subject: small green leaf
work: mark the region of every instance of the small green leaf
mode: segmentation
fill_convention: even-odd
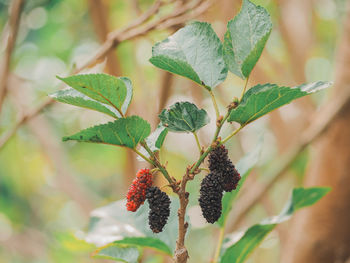
[[[128,147],[131,148],[135,148],[139,142],[147,137],[150,133],[150,126],[148,122],[137,116],[130,116],[132,117],[122,118],[117,120],[113,122],[92,127],[81,131],[71,136],[64,137],[62,141],[75,140],[81,142],[88,142],[108,144]]]
[[[188,102],[178,102],[173,105],[167,110],[165,109],[160,113],[159,117],[161,121],[163,126],[164,126],[171,131],[178,132],[194,132],[209,123],[210,120],[205,110],[203,109],[199,110],[195,104]]]
[[[230,20],[227,26],[227,31],[224,38],[224,59],[230,71],[243,79],[249,76],[256,63],[260,57],[266,42],[271,32],[272,26],[269,14],[263,7],[255,5],[248,0],[244,0],[240,11],[233,20]]]
[[[121,116],[118,111],[111,106],[102,103],[98,101],[94,100],[83,94],[71,88],[66,88],[68,89],[60,90],[50,95],[53,99],[59,102],[70,104],[72,105],[90,109],[98,111],[109,115],[115,118],[117,118],[121,117]]]
[[[159,124],[156,130],[154,131],[145,139],[146,143],[148,146],[152,151],[153,152],[159,151],[163,144],[166,136],[168,132],[168,129],[163,126]],[[149,157],[150,157],[150,154],[142,147],[141,146],[139,150],[144,156]],[[140,161],[144,161],[144,160],[141,156],[137,156],[137,159]]]
[[[126,96],[126,97],[122,106],[121,105],[121,110],[123,113],[124,114],[126,113],[132,99],[133,95],[133,91],[132,84],[130,79],[126,77],[120,77],[119,79],[123,81],[126,86],[127,91]]]
[[[168,129],[163,126],[159,125],[158,126],[155,131],[152,132],[149,137],[146,138],[146,142],[152,151],[156,151],[160,149],[162,146],[164,142],[166,136],[168,132]]]
[[[126,238],[114,242],[114,243],[119,244],[132,245],[136,245],[141,247],[145,247],[155,249],[159,251],[163,252],[169,255],[172,255],[172,253],[169,247],[162,241],[156,238],[150,237],[126,237]]]
[[[229,122],[235,121],[241,124],[241,125],[245,125],[278,108],[296,99],[310,94],[317,91],[330,87],[333,84],[330,82],[319,81],[294,87],[280,87],[275,84],[271,84],[257,85],[248,90],[244,95],[240,103],[231,113],[228,119]]]
[[[269,232],[271,232],[277,224],[281,223],[289,219],[295,211],[304,207],[310,206],[317,202],[325,195],[331,190],[327,187],[313,187],[311,188],[294,188],[292,195],[285,208],[279,215],[274,217],[263,220],[260,224],[257,224],[249,228],[239,240],[234,244],[228,248],[226,250],[222,258],[221,263],[243,263],[249,254],[259,245]]]
[[[227,69],[223,57],[223,48],[220,40],[212,28],[210,24],[203,22],[194,22],[181,29],[174,34],[163,41],[158,43],[153,47],[150,61],[153,65],[170,72],[186,77],[201,85],[203,84],[206,86],[213,88],[225,80],[227,75]]]
[[[257,164],[262,149],[263,143],[263,137],[261,136],[257,145],[254,150],[249,153],[245,156],[237,163],[236,168],[240,174],[241,178],[237,187],[234,191],[225,193],[222,200],[222,214],[217,223],[220,227],[224,227],[226,219],[232,208],[233,201],[234,201],[253,167]]]
[[[121,262],[132,263],[138,263],[139,257],[140,257],[140,253],[137,247],[135,246],[131,246],[120,244],[113,244],[105,246],[99,249],[94,252],[93,257],[100,258],[109,259]]]
[[[117,110],[125,114],[132,97],[132,91],[131,82],[128,78],[122,77],[118,78],[110,75],[104,74],[84,74],[80,75],[76,75],[65,78],[58,78],[74,89],[84,94],[92,99],[100,102],[107,105],[111,106]]]

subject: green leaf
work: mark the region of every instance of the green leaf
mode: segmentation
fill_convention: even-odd
[[[194,22],[181,29],[174,34],[163,41],[158,43],[153,47],[150,61],[153,65],[170,72],[186,77],[201,85],[203,84],[206,86],[213,88],[225,80],[227,75],[227,69],[223,57],[223,48],[220,40],[212,28],[210,24],[203,22]]]
[[[129,148],[135,148],[139,142],[147,137],[150,133],[150,126],[148,122],[137,116],[130,116],[132,117],[122,118],[117,120],[113,122],[92,127],[81,131],[71,136],[64,137],[62,141],[75,140],[81,142],[88,142],[108,144],[128,147]]]
[[[279,215],[274,217],[263,220],[260,224],[257,224],[249,228],[239,240],[234,244],[227,248],[222,258],[221,263],[240,263],[244,262],[248,255],[259,245],[269,232],[271,232],[277,224],[281,223],[289,219],[295,211],[304,207],[310,206],[317,202],[325,195],[331,190],[327,187],[313,187],[311,188],[294,188],[292,195],[285,208]]]
[[[140,256],[140,252],[136,246],[130,246],[119,244],[112,244],[106,246],[99,249],[94,252],[93,257],[100,258],[109,259],[117,261],[125,262],[130,263],[137,263]]]
[[[217,223],[220,227],[224,226],[228,215],[231,211],[233,202],[235,199],[253,167],[257,164],[262,149],[263,143],[263,136],[261,136],[254,150],[249,153],[245,156],[237,163],[236,168],[239,173],[240,173],[241,177],[240,181],[237,187],[234,191],[225,193],[222,200],[222,214]]]
[[[165,253],[169,255],[172,255],[171,249],[162,241],[156,238],[150,237],[126,237],[126,238],[113,242],[116,244],[135,245],[142,247],[152,248]]]
[[[171,201],[170,208],[170,215],[167,223],[162,232],[155,235],[149,227],[148,223],[149,207],[148,201],[146,202],[135,212],[126,211],[126,200],[121,200],[96,209],[92,211],[87,235],[86,236],[86,240],[88,243],[92,243],[99,247],[120,239],[117,237],[133,237],[136,235],[141,235],[144,237],[156,238],[162,241],[169,247],[172,252],[175,249],[178,232],[178,225],[177,212],[180,206],[178,198],[170,197]]]
[[[209,123],[210,120],[209,117],[204,109],[199,110],[195,104],[188,102],[178,102],[173,105],[167,110],[165,109],[160,113],[159,117],[161,121],[163,126],[164,126],[171,131],[178,132],[194,132]]]
[[[113,107],[118,111],[125,114],[132,97],[132,91],[131,82],[128,78],[122,77],[118,78],[110,75],[104,74],[83,74],[79,75],[76,75],[65,78],[58,78],[74,89],[84,94],[92,99]]]
[[[329,82],[320,81],[307,84],[303,84],[295,87],[280,87],[275,84],[271,84],[257,85],[248,90],[244,95],[239,105],[233,110],[232,110],[228,119],[229,122],[235,121],[241,124],[241,125],[245,125],[278,108],[284,105],[289,103],[295,99],[305,96],[317,91],[330,87],[333,83]]]
[[[166,136],[168,132],[168,129],[163,126],[159,124],[157,127],[157,129],[150,134],[146,139],[146,143],[148,146],[152,151],[153,152],[159,151],[163,144]],[[142,147],[140,147],[139,150],[144,156],[149,157],[150,157],[150,154]],[[137,156],[137,159],[140,161],[145,161],[141,156]]]
[[[59,102],[61,102],[73,105],[94,110],[107,114],[115,118],[117,118],[121,117],[121,116],[117,110],[110,106],[102,103],[98,101],[94,100],[83,94],[71,88],[66,88],[68,89],[60,90],[50,95],[53,99]]]
[[[124,113],[122,114],[126,114],[128,108],[131,102],[133,95],[133,91],[132,84],[130,79],[126,77],[119,77],[119,79],[123,81],[126,87],[127,91],[125,99],[123,105],[121,107],[121,111]]]
[[[168,129],[163,126],[159,125],[158,126],[156,130],[152,132],[150,136],[146,138],[146,142],[152,151],[156,151],[160,149],[162,146],[164,142],[166,136],[168,132]]]
[[[233,20],[230,20],[227,26],[227,31],[224,38],[224,59],[230,71],[243,79],[249,76],[256,63],[260,57],[266,42],[271,32],[272,26],[269,14],[263,7],[255,5],[248,0],[244,0],[242,6],[241,11],[237,14]]]

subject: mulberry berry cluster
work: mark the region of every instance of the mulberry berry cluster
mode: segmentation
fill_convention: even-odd
[[[227,149],[222,145],[217,147],[213,150],[209,156],[209,168],[210,172],[203,180],[201,184],[200,193],[199,203],[204,217],[209,223],[214,223],[220,218],[222,210],[222,203],[223,191],[230,192],[237,188],[238,183],[241,177],[229,158]]]
[[[202,210],[202,214],[208,223],[214,223],[220,218],[222,210],[222,196],[223,198],[222,178],[215,173],[210,173],[203,179],[201,183],[199,203]]]
[[[151,187],[147,189],[146,197],[149,203],[150,212],[149,215],[149,225],[151,229],[154,233],[157,233],[162,232],[163,228],[167,222],[170,212],[170,200],[167,194],[163,192],[157,187]]]
[[[224,145],[220,145],[213,150],[209,156],[209,166],[210,172],[215,173],[219,176],[223,177],[222,178],[223,186],[223,190],[227,192],[231,192],[231,191],[236,189],[239,181],[241,177],[240,176],[240,175],[231,161],[228,156],[228,151],[225,147]]]
[[[138,172],[130,187],[126,196],[127,200],[127,202],[126,206],[128,211],[130,211],[135,212],[144,202],[146,198],[146,190],[150,187],[152,186],[152,175],[149,170],[150,169],[142,169],[138,171]]]

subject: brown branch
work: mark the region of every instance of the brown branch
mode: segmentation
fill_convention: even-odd
[[[111,49],[117,47],[121,42],[133,39],[137,37],[142,36],[151,31],[158,28],[160,26],[163,30],[165,22],[170,27],[178,25],[183,23],[188,20],[205,11],[209,6],[209,4],[196,6],[202,2],[201,0],[195,0],[197,1],[192,1],[176,10],[170,14],[160,18],[154,21],[143,27],[138,27],[134,28],[129,31],[125,32],[118,30],[110,34],[108,38],[100,47],[97,51],[85,64],[78,68],[74,70],[73,74],[78,73],[87,68],[93,65],[100,59],[106,55]],[[29,120],[39,114],[40,112],[55,101],[51,99],[47,99],[41,103],[38,107],[32,110],[27,114],[22,115],[14,126],[0,138],[0,149],[4,146],[11,137],[15,134],[19,127],[20,127]],[[190,15],[186,16],[181,16],[190,10],[194,7],[195,9]],[[182,17],[171,21],[171,23],[166,21],[174,18],[180,16]],[[203,2],[208,3],[209,1]]]
[[[305,131],[300,138],[299,142],[294,145],[289,151],[274,163],[278,164],[266,173],[270,175],[269,181],[263,186],[255,187],[257,189],[250,189],[251,196],[246,197],[238,204],[239,206],[235,212],[235,217],[231,224],[228,225],[227,230],[229,232],[233,231],[242,221],[250,210],[254,207],[269,190],[285,173],[301,152],[310,144],[314,141],[329,128],[332,123],[346,106],[350,103],[350,90],[348,88],[344,94],[338,96],[336,100],[331,103],[326,105],[317,115],[312,125],[308,128]]]
[[[189,194],[186,190],[186,186],[188,181],[193,179],[194,174],[190,174],[190,171],[191,167],[187,167],[186,172],[181,182],[181,183],[180,187],[176,193],[178,194],[179,199],[180,203],[180,207],[178,210],[178,238],[176,242],[176,248],[174,254],[174,261],[177,263],[186,263],[189,256],[188,257],[188,252],[185,246],[185,238],[188,226],[188,224],[185,220],[186,210],[189,200]]]
[[[25,0],[13,0],[10,11],[9,26],[9,32],[8,39],[4,56],[3,62],[0,69],[0,114],[1,112],[2,106],[6,93],[8,77],[12,53],[15,45],[19,27],[20,21],[20,16]]]

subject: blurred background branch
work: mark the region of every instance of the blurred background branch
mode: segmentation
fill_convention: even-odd
[[[20,23],[21,13],[25,0],[13,0],[11,3],[10,14],[8,24],[9,22],[8,28],[8,32],[3,31],[3,35],[7,34],[7,42],[5,50],[5,54],[0,67],[0,113],[1,115],[3,102],[6,95],[8,77],[10,70],[10,65],[12,53],[14,49],[16,42],[19,27]]]
[[[136,22],[131,22],[131,24],[124,29],[115,31],[110,33],[106,40],[99,48],[93,56],[89,59],[84,64],[73,71],[73,74],[78,73],[87,68],[92,66],[109,53],[111,49],[115,48],[122,42],[133,39],[137,37],[142,36],[155,29],[163,29],[175,26],[180,25],[186,21],[199,15],[205,11],[210,5],[210,1],[206,1],[198,0],[193,0],[182,6],[181,5],[171,13],[149,23],[144,26],[140,26],[159,10],[156,7],[160,5],[160,1],[156,1],[156,3],[145,15],[140,17]],[[0,149],[4,146],[9,139],[15,134],[18,128],[29,120],[38,115],[41,111],[54,102],[52,99],[47,99],[34,109],[19,118],[15,125],[6,133],[0,138]],[[185,14],[189,12],[191,14]]]

